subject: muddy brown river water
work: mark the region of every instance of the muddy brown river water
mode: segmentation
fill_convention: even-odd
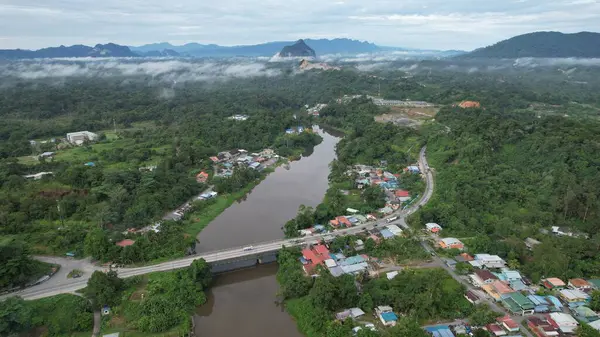
[[[300,205],[315,206],[323,199],[328,186],[329,163],[335,158],[335,146],[340,139],[338,134],[316,129],[323,138],[323,142],[315,147],[313,152],[300,160],[291,163],[289,169],[279,167],[254,189],[245,200],[231,206],[205,228],[198,236],[199,243],[196,250],[202,252],[248,245],[265,241],[275,240],[283,237],[282,225],[295,216]],[[199,308],[194,318],[196,337],[232,337],[236,336],[253,337],[302,337],[292,319],[278,303],[276,295],[278,286],[275,276],[277,269],[277,264],[269,264],[216,276],[215,283],[208,295],[208,302]]]

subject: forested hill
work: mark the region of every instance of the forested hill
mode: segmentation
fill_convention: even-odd
[[[600,57],[600,33],[587,32],[583,32],[571,34],[565,34],[558,32],[536,32],[522,35],[508,39],[487,47],[478,49],[465,55],[458,56],[462,58],[516,58],[529,57],[552,58],[577,57],[580,58],[593,58]]]
[[[600,275],[600,259],[597,253],[600,242],[600,162],[598,158],[600,139],[600,122],[589,120],[584,121],[561,116],[538,118],[534,114],[503,112],[496,110],[445,108],[435,118],[441,125],[437,131],[432,130],[428,142],[428,154],[431,166],[436,168],[436,196],[423,210],[419,223],[436,222],[444,225],[447,235],[469,238],[466,243],[471,251],[497,253],[523,265],[522,270],[536,280],[543,275],[553,275],[566,279],[574,277]],[[579,238],[556,237],[542,234],[544,230],[549,231],[551,226],[563,226],[581,234]],[[543,242],[530,255],[522,242],[526,237],[534,237]]]

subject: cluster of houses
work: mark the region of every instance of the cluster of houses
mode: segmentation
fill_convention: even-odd
[[[266,149],[258,153],[249,153],[243,149],[238,149],[234,150],[220,152],[215,156],[209,158],[213,162],[214,168],[214,177],[229,177],[233,175],[233,172],[236,167],[246,167],[261,171],[265,168],[273,165],[277,162],[278,157],[272,149]],[[197,182],[206,182],[208,179],[208,174],[205,172],[201,172],[196,176]]]
[[[386,206],[378,211],[383,214],[390,214],[395,210],[399,209],[402,205],[410,202],[412,198],[409,192],[400,188],[399,180],[400,176],[399,174],[393,174],[381,168],[375,168],[371,166],[363,165],[356,165],[348,173],[350,176],[356,174],[355,184],[358,189],[362,189],[368,186],[378,186],[385,192],[386,198]],[[418,166],[412,165],[405,168],[405,172],[416,174],[420,173]]]
[[[473,266],[476,270],[468,276],[472,284],[481,290],[468,290],[465,296],[471,303],[477,304],[483,297],[487,296],[500,303],[513,315],[523,315],[544,314],[543,318],[536,317],[527,322],[530,326],[534,325],[538,328],[532,328],[541,337],[572,333],[579,322],[585,322],[600,330],[600,315],[587,307],[591,297],[590,293],[596,289],[600,289],[600,279],[593,279],[587,280],[579,278],[570,279],[567,283],[558,278],[550,277],[541,280],[540,285],[534,284],[517,270],[513,270],[506,267],[506,262],[497,255],[483,254],[476,254],[472,256],[464,253],[454,259],[454,264],[450,261],[445,262],[451,267],[458,261],[467,262]],[[490,332],[496,336],[503,336],[504,330],[498,330]],[[544,293],[539,291],[545,289]]]
[[[368,255],[363,254],[347,257],[341,252],[330,252],[327,243],[333,240],[333,236],[324,236],[324,243],[319,243],[308,247],[302,250],[302,256],[300,260],[307,275],[314,275],[316,266],[321,266],[327,269],[335,278],[344,274],[350,274],[355,275],[374,271],[371,261]],[[396,225],[391,224],[381,228],[375,228],[360,234],[361,239],[357,239],[353,244],[354,251],[360,251],[364,250],[365,240],[369,238],[378,243],[385,239],[389,239],[397,236],[401,236],[404,232]],[[325,226],[315,225],[311,230],[319,231],[324,230]]]

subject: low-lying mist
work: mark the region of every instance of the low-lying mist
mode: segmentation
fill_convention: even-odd
[[[281,71],[266,63],[253,60],[205,60],[183,59],[125,59],[105,58],[101,59],[95,58],[84,59],[43,59],[12,62],[0,64],[0,77],[16,78],[25,80],[70,78],[77,77],[93,77],[97,78],[123,76],[140,76],[149,77],[153,80],[168,82],[211,81],[233,78],[244,78],[262,76],[266,77],[279,75]]]

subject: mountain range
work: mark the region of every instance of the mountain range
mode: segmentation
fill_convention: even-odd
[[[107,44],[98,44],[93,47],[82,45],[75,45],[67,47],[62,45],[58,47],[53,47],[45,48],[33,51],[31,50],[16,49],[10,50],[0,50],[0,59],[18,59],[41,58],[62,58],[85,57],[136,57],[140,55],[132,52],[127,46],[123,46],[112,43]]]
[[[458,51],[429,51],[391,47],[379,46],[369,42],[343,38],[337,39],[309,39],[301,40],[303,45],[301,49],[308,54],[300,56],[310,56],[313,52],[319,55],[335,54],[348,55],[400,51],[437,57],[450,57],[454,56],[465,59],[482,58],[509,58],[532,57],[554,58],[569,57],[592,58],[600,58],[600,33],[584,32],[569,34],[565,34],[558,32],[535,32],[514,37],[483,48],[477,49],[469,53]],[[270,57],[284,51],[286,47],[293,52],[295,41],[278,41],[252,45],[226,46],[211,44],[188,43],[179,47],[165,42],[133,47],[119,45],[112,43],[95,45],[94,47],[82,45],[52,47],[35,50],[14,49],[10,50],[0,50],[0,59],[57,58],[90,57],[176,57],[180,56],[197,57]]]
[[[253,45],[223,46],[212,44],[205,44],[191,43],[180,46],[176,46],[165,42],[134,47],[132,45],[131,50],[135,52],[146,53],[150,51],[169,49],[177,52],[182,55],[200,57],[224,57],[247,56],[253,57],[266,56],[272,56],[279,52],[286,46],[292,45],[297,41],[277,41]],[[402,48],[388,47],[384,47],[378,46],[372,43],[343,38],[337,39],[308,39],[302,40],[319,55],[332,54],[353,54],[377,52],[387,50],[403,50]]]
[[[510,59],[526,57],[539,58],[565,58],[569,57],[586,58],[600,58],[600,33],[586,32],[582,32],[570,34],[566,34],[558,32],[535,32],[510,38],[484,48],[477,49],[471,52],[458,57],[465,58],[505,58]]]

